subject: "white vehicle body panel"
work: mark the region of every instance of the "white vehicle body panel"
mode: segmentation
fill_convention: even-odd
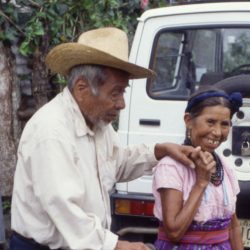
[[[125,145],[143,143],[169,142],[182,143],[184,138],[185,129],[183,119],[184,110],[186,106],[186,100],[161,100],[153,99],[148,95],[146,87],[147,82],[145,78],[131,81],[125,96],[126,108],[121,112],[118,132],[122,142]],[[208,27],[220,25],[250,25],[250,3],[245,2],[239,3],[224,3],[196,5],[169,7],[146,11],[139,19],[137,31],[134,38],[134,42],[131,50],[130,61],[137,64],[148,68],[150,63],[151,52],[155,38],[158,32],[163,29],[172,29],[180,27]],[[151,188],[152,176],[148,175],[127,183],[117,184],[116,188],[118,192],[151,193]],[[243,166],[236,169],[239,180],[250,180],[250,157],[245,157]],[[242,109],[247,115],[243,120],[239,120],[235,116],[232,122],[238,126],[250,125],[246,121],[250,121],[249,102]],[[152,119],[160,122],[160,126],[146,126],[140,124],[140,119]],[[220,152],[226,147],[231,147],[231,133],[228,141],[220,145]],[[236,157],[232,155],[228,159],[233,163]]]

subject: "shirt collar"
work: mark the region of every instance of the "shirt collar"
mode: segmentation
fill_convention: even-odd
[[[65,87],[62,94],[63,100],[70,112],[73,123],[74,124],[75,130],[76,135],[80,137],[88,134],[91,136],[95,135],[94,134],[94,132],[87,126],[86,121],[80,110],[79,106],[78,105],[68,88],[69,87]]]

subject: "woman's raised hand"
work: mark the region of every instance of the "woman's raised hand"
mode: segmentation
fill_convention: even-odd
[[[215,172],[216,168],[216,163],[211,153],[207,152],[199,151],[200,152],[195,153],[190,156],[195,164],[196,178],[196,184],[203,186],[201,187],[206,187],[210,181],[211,175],[211,174]]]

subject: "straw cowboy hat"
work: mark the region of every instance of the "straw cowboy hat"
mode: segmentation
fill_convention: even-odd
[[[131,79],[136,78],[146,78],[152,76],[154,73],[150,70],[128,62],[128,41],[126,33],[119,29],[111,27],[106,28],[102,28],[88,31],[81,34],[77,42],[64,43],[53,48],[48,54],[46,58],[46,63],[53,73],[59,73],[66,76],[71,68],[77,65],[84,64],[89,64],[102,65],[119,69],[129,73]]]

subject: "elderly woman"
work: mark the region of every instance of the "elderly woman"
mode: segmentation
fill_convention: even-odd
[[[153,184],[153,191],[155,198],[154,214],[160,221],[158,236],[155,246],[157,250],[182,249],[243,249],[240,228],[235,212],[236,196],[239,192],[239,186],[232,166],[228,165],[225,160],[214,151],[226,140],[230,130],[231,120],[234,113],[237,112],[242,103],[242,98],[239,92],[228,95],[221,90],[213,89],[196,92],[189,100],[185,111],[184,118],[186,129],[186,138],[184,144],[201,147],[201,153],[193,159],[196,165],[195,169],[188,168],[179,162],[170,157],[166,157],[161,160],[155,168]],[[201,159],[205,160],[206,164]]]

